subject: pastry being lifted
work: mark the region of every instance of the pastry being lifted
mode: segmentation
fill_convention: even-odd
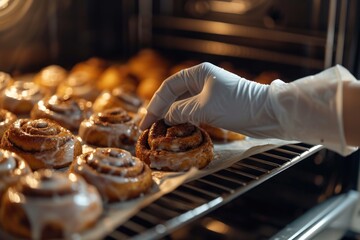
[[[160,170],[171,171],[184,171],[188,170],[192,167],[203,168],[209,164],[214,159],[214,153],[213,144],[207,132],[196,126],[189,123],[181,124],[173,126],[169,126],[165,124],[164,120],[159,120],[153,124],[150,128],[145,130],[140,137],[136,146],[136,156],[146,163],[152,168]]]

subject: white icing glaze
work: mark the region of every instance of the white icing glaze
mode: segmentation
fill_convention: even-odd
[[[107,146],[112,146],[121,147],[128,150],[133,146],[126,146],[121,142],[121,138],[118,136],[124,135],[133,141],[136,142],[140,134],[135,125],[132,121],[125,123],[120,123],[116,124],[110,123],[106,123],[106,125],[100,125],[94,123],[93,117],[89,117],[91,118],[82,122],[79,131],[79,135],[83,140],[88,139],[89,135],[95,134],[100,131],[106,134],[107,138]]]
[[[27,135],[34,138],[39,137],[30,133],[32,128],[44,129],[44,132],[48,132],[51,134],[44,134],[39,136],[46,136],[50,139],[45,139],[39,147],[39,151],[34,151],[33,154],[36,158],[41,161],[47,166],[51,168],[59,166],[64,165],[73,161],[75,152],[75,143],[76,139],[71,133],[71,132],[63,128],[58,125],[51,125],[44,119],[40,119],[33,121],[29,120],[26,124],[21,125],[21,121],[17,121],[14,123],[14,127],[20,129],[21,134]],[[48,150],[47,146],[51,141],[55,146],[49,149]],[[63,136],[62,131],[65,131],[70,137]],[[60,153],[62,155],[60,158]]]
[[[30,172],[30,168],[29,167],[22,158],[21,158],[14,153],[9,151],[0,149],[0,192],[4,189],[10,184],[16,181],[17,181],[18,177],[22,175],[26,174]]]
[[[27,196],[15,188],[9,188],[8,195],[11,201],[19,204],[23,207],[30,222],[32,239],[41,239],[41,235],[44,227],[50,223],[56,223],[61,225],[63,230],[64,238],[68,239],[72,238],[77,231],[85,227],[85,224],[98,218],[102,211],[101,201],[98,193],[94,187],[87,185],[81,177],[71,174],[67,178],[65,174],[52,172],[49,176],[50,180],[42,181],[34,174],[21,179],[21,183],[37,189],[40,191],[44,191],[60,189],[65,187],[69,187],[75,191],[61,196],[56,194],[51,197],[31,196]]]

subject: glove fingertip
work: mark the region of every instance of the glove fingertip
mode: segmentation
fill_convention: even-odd
[[[144,130],[150,127],[154,122],[158,120],[158,117],[153,114],[152,114],[148,112],[145,116],[141,121],[139,125],[140,130]]]

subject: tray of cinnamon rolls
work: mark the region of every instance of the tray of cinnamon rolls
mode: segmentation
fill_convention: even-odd
[[[138,125],[143,115],[146,103],[167,76],[176,68],[171,68],[166,60],[152,51],[147,50],[136,55],[126,63],[118,64],[109,64],[102,60],[93,58],[75,65],[72,69],[68,70],[56,65],[46,67],[26,80],[19,80],[6,73],[0,72],[0,222],[0,239],[60,239],[79,238],[100,239],[124,222],[143,207],[187,181],[212,173],[256,152],[267,150],[286,143],[247,139],[242,135],[204,125],[200,127],[187,123],[169,127],[163,120],[156,121],[148,130],[140,131]]]

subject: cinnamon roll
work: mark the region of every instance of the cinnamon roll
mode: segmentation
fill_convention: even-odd
[[[12,112],[17,115],[28,115],[35,104],[44,97],[46,93],[40,89],[38,85],[33,82],[21,81],[16,81],[11,85],[7,87],[4,91],[3,96],[1,96],[0,101],[1,107]]]
[[[16,115],[4,109],[0,109],[0,139],[1,139],[5,131],[9,128],[12,123],[16,121],[17,117]]]
[[[151,172],[150,168],[144,163],[137,158],[131,155],[130,152],[117,148],[98,148],[92,151],[82,154],[71,164],[69,171],[80,175],[89,183],[97,187],[97,188],[106,203],[107,202],[122,201],[138,197],[148,191],[153,184]]]
[[[60,84],[57,90],[56,94],[60,96],[71,96],[75,98],[80,98],[85,99],[89,101],[94,101],[99,94],[100,92],[98,88],[96,86],[96,79],[89,78],[89,77],[86,73],[82,72],[74,72],[76,73],[71,73],[66,80]]]
[[[68,130],[62,127],[55,122],[47,119],[39,119],[35,120],[25,119],[16,120],[5,133],[1,141],[1,147],[16,153],[25,159],[33,170],[36,170],[42,168],[61,168],[69,165],[76,157],[82,153],[82,147],[80,141]]]
[[[44,68],[37,74],[35,76],[33,80],[36,83],[41,87],[47,89],[51,94],[55,93],[58,86],[61,82],[65,81],[67,76],[67,72],[63,67],[56,65],[51,65]]]
[[[85,143],[101,147],[115,147],[122,148],[128,150],[133,150],[136,142],[140,134],[140,131],[136,123],[134,118],[126,111],[121,108],[113,108],[98,113],[94,113],[89,119],[85,119],[80,125],[79,131],[79,135]]]
[[[73,239],[80,232],[92,226],[100,216],[103,210],[100,196],[96,188],[86,183],[81,177],[74,174],[66,174],[61,172],[57,172],[47,169],[43,169],[28,175],[21,177],[15,185],[8,188],[3,197],[0,208],[0,222],[4,230],[14,236],[29,239]]]
[[[120,107],[127,111],[131,112],[136,113],[143,104],[143,102],[140,97],[139,97],[134,93],[127,91],[121,87],[119,87],[110,92],[107,92],[109,91],[104,92],[98,96],[94,103],[93,108],[95,112],[99,112],[108,109],[118,107]]]
[[[92,113],[92,103],[84,99],[76,99],[69,96],[62,96],[53,95],[53,96],[45,98],[40,101],[35,105],[30,114],[32,119],[47,118],[55,121],[65,128],[76,133],[82,121],[90,117]]]
[[[152,168],[160,170],[173,171],[186,171],[192,167],[203,168],[209,164],[214,157],[213,145],[208,133],[194,125],[188,123],[171,126],[166,125],[162,119],[153,124],[150,128],[144,131],[139,138],[136,145],[136,156],[146,163]]]
[[[20,177],[27,174],[31,172],[31,170],[29,166],[25,161],[25,160],[16,154],[12,152],[6,150],[0,149],[0,200],[2,197],[2,195],[6,189],[8,187],[17,182]]]

